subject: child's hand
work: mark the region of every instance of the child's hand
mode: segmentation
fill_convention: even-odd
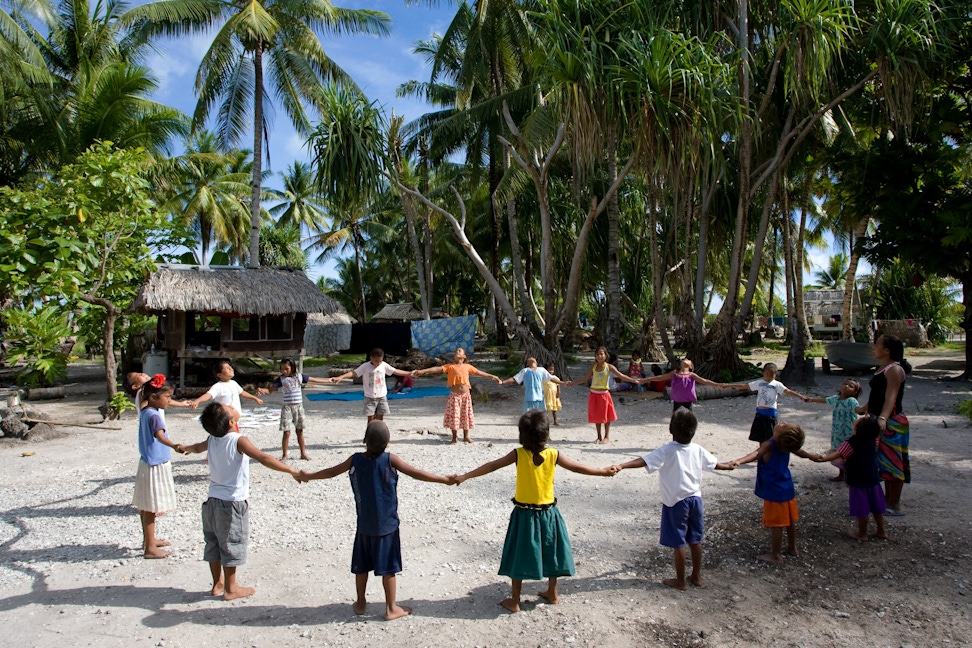
[[[605,476],[613,477],[621,470],[620,466],[616,465],[612,465],[605,468]]]
[[[419,370],[413,370],[409,373],[410,377],[414,378],[419,377]]]
[[[451,480],[452,484],[457,486],[462,484],[465,480],[464,476],[458,475],[450,475],[448,478]]]
[[[256,394],[259,395],[267,395],[270,393],[268,389],[261,387],[256,389]]]
[[[198,408],[199,403],[195,400],[191,400],[193,401],[190,401],[189,406],[192,410]]]
[[[176,444],[172,447],[174,451],[179,454],[186,455],[190,454],[185,447],[181,444]]]
[[[301,470],[293,473],[294,479],[299,483],[305,483],[309,481],[309,474],[305,470]]]
[[[494,380],[499,384],[503,384],[503,380],[497,376],[493,376]]]
[[[456,475],[450,475],[446,476],[446,485],[458,485],[459,481],[458,480],[458,476]]]

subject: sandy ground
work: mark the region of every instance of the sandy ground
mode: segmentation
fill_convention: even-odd
[[[370,580],[368,613],[356,618],[351,609],[354,587],[349,565],[355,523],[352,494],[346,477],[299,486],[289,477],[252,463],[250,555],[239,580],[258,589],[254,597],[229,603],[210,597],[198,508],[205,497],[209,473],[201,456],[174,459],[179,509],[159,520],[159,535],[173,541],[174,557],[156,562],[141,559],[139,522],[130,504],[137,458],[134,417],[120,422],[121,431],[62,428],[64,435],[44,442],[0,441],[0,646],[564,646],[972,646],[972,514],[969,509],[972,427],[956,413],[955,403],[970,396],[969,385],[936,380],[961,368],[958,355],[912,356],[916,368],[907,385],[905,406],[912,423],[912,482],[903,493],[907,517],[889,519],[890,540],[859,543],[844,536],[850,527],[845,486],[826,481],[836,469],[794,458],[792,468],[798,486],[800,556],[774,567],[754,559],[768,549],[769,533],[761,527],[761,503],[753,494],[753,466],[707,475],[703,487],[707,525],[702,588],[679,593],[659,583],[673,574],[671,551],[657,545],[660,504],[657,476],[628,470],[613,478],[592,478],[558,470],[557,494],[571,537],[578,574],[562,580],[560,605],[546,605],[536,596],[540,583],[525,583],[523,612],[512,616],[496,604],[509,593],[509,582],[496,575],[513,492],[514,471],[509,468],[455,488],[416,482],[402,475],[399,490],[404,569],[398,580],[399,602],[415,609],[410,617],[386,623],[379,580]],[[463,472],[516,448],[515,421],[522,407],[522,389],[490,385],[491,399],[476,405],[475,445],[450,446],[440,424],[444,397],[392,402],[392,450],[412,465],[441,474]],[[626,460],[667,442],[668,401],[625,397],[608,447],[595,446],[592,426],[586,424],[586,389],[565,389],[561,426],[554,429],[551,442],[570,458],[598,466]],[[357,450],[363,429],[360,403],[307,402],[311,461],[295,463],[313,470],[338,463]],[[747,439],[755,397],[703,401],[696,410],[702,424],[695,440],[727,462],[755,448]],[[91,370],[69,400],[38,405],[51,419],[81,422],[96,420],[100,385]],[[784,397],[780,417],[801,423],[808,430],[808,451],[829,447],[830,409]],[[180,443],[205,439],[194,413],[174,408],[167,413],[171,437]],[[279,453],[276,426],[247,431],[258,447]],[[843,377],[819,375],[814,395],[834,394]],[[281,402],[276,394],[266,401],[273,408]]]

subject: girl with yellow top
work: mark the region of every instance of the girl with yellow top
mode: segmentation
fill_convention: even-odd
[[[572,576],[575,572],[567,529],[556,505],[557,501],[554,492],[554,473],[557,466],[582,474],[596,476],[613,476],[617,471],[617,467],[596,468],[572,461],[560,454],[558,450],[545,447],[549,437],[549,425],[545,412],[535,410],[522,415],[518,422],[520,447],[499,459],[483,465],[461,476],[451,476],[457,484],[474,477],[485,475],[506,466],[515,464],[517,472],[514,502],[498,574],[512,578],[512,595],[499,604],[511,612],[519,612],[522,581],[549,579],[548,588],[537,594],[551,604],[558,604],[557,579],[563,576]]]
[[[616,367],[608,362],[608,354],[606,348],[602,346],[595,349],[595,362],[584,377],[578,380],[567,383],[568,387],[591,380],[588,402],[588,422],[595,424],[597,435],[596,444],[609,443],[610,423],[618,419],[609,388],[609,378],[612,374],[616,379],[631,383],[638,384],[638,380],[621,373]],[[604,426],[604,433],[603,438],[601,433],[602,425]]]

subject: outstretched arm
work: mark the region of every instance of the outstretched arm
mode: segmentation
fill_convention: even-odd
[[[692,371],[691,375],[694,380],[698,383],[704,385],[712,387],[721,388],[725,388],[729,386],[725,384],[717,382],[704,378],[693,372]]]
[[[615,465],[618,471],[625,469],[642,468],[646,467],[646,463],[643,458],[640,457],[624,463]]]
[[[799,457],[815,461],[818,455],[811,454],[801,448],[797,450],[792,453]]]
[[[486,463],[471,471],[459,476],[453,476],[456,484],[460,484],[469,479],[485,475],[507,466],[514,464],[516,460],[516,451],[514,450],[499,459]]]
[[[354,375],[354,371],[349,371],[338,376],[329,378],[323,382],[334,383],[338,383],[345,379],[352,378]]]
[[[613,465],[602,468],[596,468],[566,458],[563,454],[558,452],[557,465],[576,473],[592,476],[613,476],[619,472],[620,468]]]
[[[306,473],[302,471],[298,477],[298,481],[306,481],[324,479],[329,479],[348,471],[351,467],[352,457],[348,457],[345,461],[339,464],[319,471],[314,473]]]
[[[330,379],[321,378],[317,377],[313,377],[307,376],[307,383],[317,383],[321,384],[330,383]]]
[[[731,461],[729,465],[736,467],[743,464],[750,463],[765,455],[770,452],[771,445],[769,440],[760,444],[758,449],[738,459]]]
[[[577,384],[584,384],[588,382],[592,378],[593,374],[593,364],[584,377],[579,379],[573,380],[563,384],[568,387],[571,387]]]
[[[445,369],[441,366],[417,370],[411,372],[412,377],[417,377],[427,375],[433,375],[443,373],[445,372]]]
[[[450,485],[455,483],[454,480],[415,468],[407,463],[398,456],[394,454],[390,454],[390,464],[397,470],[416,480]]]
[[[724,387],[734,389],[746,391],[752,391],[748,383],[729,383],[724,385]]]
[[[245,391],[242,391],[240,394],[241,397],[251,400],[255,402],[259,405],[263,405],[263,400]]]
[[[190,402],[190,407],[195,410],[198,406],[198,405],[213,398],[213,395],[208,392],[203,394]]]
[[[489,378],[495,381],[500,384],[502,384],[503,380],[497,376],[470,366],[470,373],[474,375],[482,377]]]
[[[634,384],[639,384],[639,379],[632,378],[629,376],[621,372],[612,364],[607,364],[608,368],[611,373],[616,379],[620,380]]]
[[[809,397],[809,396],[804,399],[804,402],[811,403],[826,404],[826,398],[820,397]]]
[[[208,448],[208,439],[194,444],[182,446],[183,454],[189,454],[206,452]]]
[[[258,449],[247,437],[242,436],[237,439],[237,450],[241,453],[246,455],[267,467],[277,471],[286,473],[298,477],[299,471],[285,464],[281,461]]]
[[[842,458],[842,456],[836,448],[825,454],[823,452],[812,457],[812,460],[816,462],[824,462],[837,460]]]
[[[810,397],[800,394],[788,388],[784,389],[784,394],[797,398],[804,402],[809,402]]]

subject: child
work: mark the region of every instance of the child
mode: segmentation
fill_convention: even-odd
[[[461,476],[453,476],[458,485],[468,479],[488,474],[500,468],[515,464],[517,473],[514,502],[498,574],[512,578],[512,595],[499,604],[514,614],[520,610],[521,587],[523,579],[536,580],[549,579],[548,588],[538,594],[551,604],[558,604],[557,579],[563,576],[572,576],[575,571],[567,529],[557,507],[554,492],[554,473],[557,466],[582,474],[597,476],[613,476],[617,471],[617,467],[595,468],[569,460],[555,449],[545,447],[549,437],[549,425],[544,412],[532,411],[522,415],[518,422],[520,447],[499,459],[483,465]]]
[[[282,460],[288,459],[288,450],[291,431],[295,429],[301,460],[307,460],[311,459],[306,452],[303,432],[305,415],[301,386],[308,383],[329,383],[328,379],[312,377],[298,373],[295,362],[289,358],[281,360],[280,370],[281,374],[268,389],[261,388],[257,390],[258,394],[272,393],[278,389],[282,390],[283,400],[280,416],[279,429],[282,433]]]
[[[182,452],[182,446],[174,443],[168,438],[165,422],[161,413],[170,403],[173,388],[165,382],[165,375],[157,374],[142,386],[141,399],[145,404],[139,415],[138,445],[140,458],[136,477],[133,504],[139,511],[143,537],[143,557],[147,559],[163,559],[171,554],[159,547],[170,546],[170,542],[155,537],[155,520],[157,514],[176,508],[176,499],[171,467],[171,449]]]
[[[626,374],[631,378],[640,379],[644,377],[642,361],[640,351],[633,350]],[[624,383],[617,385],[615,391],[625,391],[635,389],[640,392],[642,389],[642,383],[638,382],[636,386],[629,383]]]
[[[825,403],[832,407],[831,450],[836,450],[854,434],[854,425],[858,417],[856,410],[860,405],[857,399],[861,392],[861,384],[857,381],[848,377],[842,384],[837,394],[825,398],[808,397],[805,402]],[[843,481],[845,476],[844,463],[840,456],[836,456],[833,465],[839,469],[838,476],[830,477],[828,481],[837,482]]]
[[[396,574],[402,571],[398,509],[397,484],[399,471],[417,480],[452,485],[454,480],[417,469],[409,465],[396,455],[385,452],[391,436],[386,425],[383,421],[372,421],[367,427],[365,436],[366,452],[354,454],[340,464],[311,474],[301,473],[300,480],[328,479],[349,472],[357,513],[357,527],[352,556],[351,570],[356,576],[357,599],[353,606],[354,614],[363,615],[366,609],[366,589],[369,570],[382,577],[386,603],[385,618],[391,620],[408,615],[412,610],[396,603]]]
[[[525,362],[524,368],[513,377],[500,381],[501,385],[516,383],[524,385],[524,412],[535,410],[545,410],[544,387],[544,382],[552,382],[559,385],[561,381],[543,368],[538,367],[538,363],[535,357],[528,357]]]
[[[207,500],[202,504],[202,520],[205,543],[203,559],[209,563],[213,582],[211,594],[229,600],[247,597],[255,593],[255,588],[239,585],[236,579],[237,568],[246,562],[248,539],[249,458],[253,458],[269,468],[298,477],[299,472],[256,448],[253,443],[238,431],[239,412],[230,406],[214,402],[207,406],[199,417],[204,429],[211,435],[209,439],[183,448],[186,454],[207,452],[207,461],[210,471],[210,483]]]
[[[560,385],[564,383],[558,380],[556,383],[551,380],[545,380],[543,384],[545,409],[551,414],[554,425],[559,425],[557,418],[557,412],[562,409],[562,405],[560,395]],[[552,378],[557,378],[554,374],[556,369],[554,364],[550,363],[546,368],[547,372],[551,375]]]
[[[848,532],[849,536],[860,541],[867,541],[869,515],[873,515],[877,529],[876,538],[887,539],[884,518],[887,509],[880,479],[877,449],[877,443],[881,430],[877,419],[866,416],[857,420],[852,429],[852,436],[846,440],[836,449],[824,455],[819,455],[813,459],[820,462],[842,458],[845,462],[846,479],[849,492],[849,505],[850,515],[857,518],[858,528],[856,532]]]
[[[701,494],[701,481],[703,471],[734,469],[728,464],[718,463],[716,457],[697,444],[692,443],[698,423],[694,414],[686,408],[681,408],[673,413],[669,426],[673,441],[640,458],[618,465],[618,470],[645,467],[649,473],[659,470],[662,501],[660,544],[673,549],[676,572],[676,578],[663,579],[663,584],[683,591],[687,589],[685,576],[686,556],[685,544],[690,547],[693,567],[689,582],[698,587],[702,587],[701,570],[702,539],[704,535],[704,518]]]
[[[190,407],[196,409],[201,403],[211,399],[220,404],[229,405],[242,415],[241,397],[245,397],[259,405],[264,404],[261,399],[247,392],[234,380],[235,370],[228,360],[219,360],[214,367],[214,371],[217,381],[206,393],[191,401]]]
[[[397,376],[395,385],[392,391],[392,393],[404,395],[410,393],[414,386],[414,381],[410,374],[399,376]]]
[[[141,412],[144,405],[141,400],[141,389],[143,385],[151,380],[151,377],[144,373],[140,372],[128,372],[123,382],[123,391],[134,400],[137,412]],[[169,406],[180,407],[191,407],[191,401],[170,399]],[[160,411],[163,421],[165,420],[164,411]]]
[[[787,388],[784,384],[776,380],[777,370],[777,365],[773,363],[766,363],[763,370],[763,379],[746,383],[728,384],[724,387],[757,392],[756,414],[750,430],[749,440],[754,441],[761,444],[773,437],[777,419],[778,398],[780,394],[786,394],[807,402],[808,398]]]
[[[611,376],[629,383],[636,383],[637,381],[623,374],[613,365],[607,362],[608,354],[606,348],[602,346],[595,349],[595,362],[586,374],[584,378],[566,383],[568,387],[591,380],[588,402],[588,422],[595,424],[597,435],[596,444],[610,443],[609,435],[611,422],[617,420],[617,416],[609,388],[609,377]],[[603,424],[604,432],[603,439],[601,430]]]
[[[460,427],[463,431],[463,441],[467,443],[473,442],[469,435],[469,430],[475,426],[474,416],[470,392],[470,375],[480,376],[493,379],[498,383],[503,382],[499,377],[477,369],[466,362],[466,354],[463,348],[457,348],[454,354],[455,363],[411,372],[413,377],[443,373],[447,373],[447,383],[450,388],[450,394],[447,400],[443,425],[452,432],[452,445],[458,442],[457,431]]]
[[[784,422],[776,425],[772,437],[760,445],[759,449],[728,464],[733,467],[757,460],[757,468],[755,494],[763,500],[763,526],[771,529],[772,539],[771,553],[757,556],[759,560],[776,564],[783,564],[782,545],[783,528],[787,530],[788,548],[786,552],[792,556],[797,556],[795,523],[799,516],[795,495],[795,489],[789,469],[790,453],[804,458],[813,459],[811,455],[801,449],[806,435],[798,424]]]
[[[367,424],[375,420],[382,421],[384,415],[390,412],[388,405],[386,375],[407,376],[408,372],[397,369],[384,362],[384,351],[379,348],[373,348],[369,355],[369,362],[364,363],[355,369],[327,380],[332,383],[338,383],[342,380],[354,376],[362,377],[364,396],[364,414],[367,418]]]
[[[693,404],[698,400],[696,392],[696,383],[725,389],[726,385],[708,380],[694,373],[694,366],[691,360],[682,359],[678,370],[640,380],[643,383],[660,381],[665,382],[670,381],[670,398],[673,408],[673,413],[681,408],[692,410]]]

